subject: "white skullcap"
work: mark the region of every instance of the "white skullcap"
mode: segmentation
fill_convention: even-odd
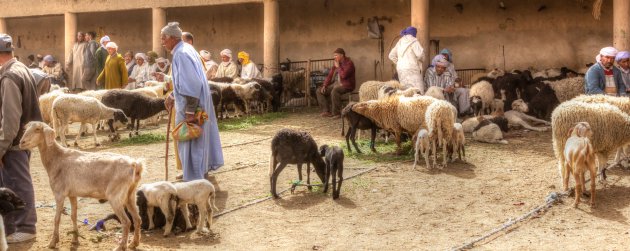
[[[109,42],[111,41],[109,36],[106,35],[104,36],[100,39],[100,44],[104,46],[105,46],[104,44],[105,42]]]
[[[202,50],[199,52],[202,58],[209,61],[211,58],[211,53],[206,50]]]
[[[111,48],[118,49],[118,47],[116,43],[114,42],[109,42],[106,46],[106,48]]]
[[[170,36],[178,38],[181,38],[182,34],[182,30],[180,29],[179,24],[178,22],[169,22],[166,26],[161,29],[161,34]]]
[[[147,61],[147,55],[143,53],[137,53],[134,58],[141,58],[145,61]]]
[[[229,49],[225,49],[221,51],[220,54],[220,55],[224,56],[228,56],[231,60],[232,56],[232,51]]]
[[[600,50],[600,55],[604,56],[608,56],[615,57],[618,52],[618,50],[616,48],[612,47],[605,47]]]
[[[156,63],[164,63],[168,64],[168,59],[166,59],[162,57],[161,57],[157,59],[156,58]]]

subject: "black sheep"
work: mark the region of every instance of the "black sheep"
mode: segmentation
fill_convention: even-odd
[[[538,118],[546,120],[550,120],[553,111],[560,103],[560,102],[556,95],[554,90],[547,84],[544,84],[537,95],[533,97],[529,103],[529,107],[534,116],[538,117]]]
[[[344,154],[342,149],[336,146],[330,147],[327,145],[322,145],[320,148],[320,155],[325,158],[326,170],[324,188],[323,192],[326,193],[328,188],[329,180],[332,176],[333,199],[338,199],[340,194],[340,190],[342,185],[343,179],[343,168]],[[339,179],[337,184],[337,175]]]
[[[210,92],[213,103],[213,106],[215,111],[215,115],[218,118],[219,111],[221,98],[222,97],[221,94],[222,94],[220,90],[217,86],[213,85],[209,85],[210,89]]]
[[[378,127],[375,123],[366,117],[360,114],[353,111],[352,108],[355,103],[350,103],[341,111],[342,123],[342,130],[341,134],[344,136],[345,121],[347,120],[349,124],[348,130],[345,136],[348,150],[352,152],[350,144],[350,139],[357,152],[361,154],[361,152],[357,145],[356,140],[356,133],[358,129],[363,130],[371,129],[370,149],[374,152],[376,152],[375,147],[375,140],[376,134]]]
[[[325,183],[325,171],[326,165],[321,157],[316,143],[309,133],[297,131],[285,128],[278,131],[272,140],[271,147],[270,168],[269,177],[270,175],[271,193],[275,198],[280,198],[276,192],[276,187],[277,179],[281,171],[289,164],[297,164],[298,167],[299,179],[302,180],[302,175],[301,168],[303,163],[307,163],[307,184],[310,184],[310,164],[313,164],[316,173],[322,182]]]
[[[282,103],[281,97],[283,89],[282,82],[282,74],[277,74],[272,77],[271,81],[267,81],[267,80],[255,78],[251,80],[260,84],[266,92],[271,95],[272,112],[278,112],[280,107]]]
[[[138,135],[139,125],[140,120],[143,120],[151,117],[162,111],[166,110],[165,105],[165,99],[161,98],[152,98],[139,93],[123,90],[112,90],[104,94],[102,99],[102,103],[109,107],[121,109],[131,120],[131,125],[132,131],[135,122],[135,134]],[[132,136],[132,132],[130,132],[130,137]]]
[[[246,109],[245,108],[245,103],[243,99],[239,97],[235,91],[230,87],[222,87],[217,85],[213,83],[209,83],[210,89],[220,90],[220,98],[219,109],[219,113],[216,114],[218,118],[222,119],[227,117],[227,114],[224,118],[224,111],[225,113],[229,104],[234,104],[236,109],[244,113]],[[217,109],[215,106],[215,111]]]

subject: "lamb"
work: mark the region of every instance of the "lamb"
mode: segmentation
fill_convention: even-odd
[[[590,140],[593,133],[588,122],[580,122],[568,132],[571,136],[567,139],[564,150],[564,158],[566,161],[563,176],[563,185],[564,191],[568,191],[569,175],[573,174],[576,183],[575,190],[575,198],[574,207],[578,206],[584,185],[585,185],[584,173],[587,169],[590,173],[591,183],[590,205],[594,207],[595,191],[596,186],[594,178],[596,174],[596,160]]]
[[[429,156],[430,148],[430,144],[428,135],[428,131],[426,129],[422,129],[420,130],[419,130],[417,135],[414,149],[414,151],[415,149],[413,170],[415,170],[418,161],[421,154],[424,158],[426,163],[426,168],[430,167],[428,156]]]
[[[102,102],[107,106],[114,108],[121,109],[131,120],[132,131],[128,132],[131,138],[134,124],[135,122],[135,135],[138,135],[139,125],[140,120],[143,120],[151,117],[162,111],[166,110],[165,105],[165,99],[161,98],[151,98],[144,95],[126,90],[111,90],[103,96]]]
[[[159,208],[165,216],[166,220],[166,224],[164,227],[164,237],[168,236],[173,228],[173,224],[176,214],[175,210],[178,205],[178,191],[172,183],[164,181],[160,181],[141,185],[138,190],[138,195],[146,202],[143,206],[147,208],[141,208],[139,210],[146,209],[148,216],[149,225],[148,230],[155,228],[155,225],[153,220],[155,207]]]
[[[433,157],[433,165],[436,165],[437,159],[437,154],[436,147],[442,147],[443,151],[443,167],[447,167],[447,145],[451,140],[453,132],[453,125],[455,122],[455,115],[452,106],[448,101],[436,100],[428,106],[425,115],[426,126],[428,129],[428,135],[431,145],[431,149],[434,154]]]
[[[300,84],[304,84],[305,80],[305,74],[306,72],[304,68],[292,71],[281,71],[280,73],[282,77],[283,95],[282,95],[285,102],[292,98],[297,89],[301,89],[298,87]]]
[[[177,191],[177,196],[179,200],[179,207],[182,209],[187,229],[192,227],[189,218],[189,211],[188,204],[193,204],[197,206],[199,213],[197,224],[196,234],[202,234],[207,231],[204,228],[206,221],[210,229],[212,225],[213,212],[219,211],[215,204],[216,192],[214,187],[210,181],[203,179],[200,180],[196,180],[184,182],[179,182],[174,184]]]
[[[342,122],[342,131],[341,133],[344,137],[344,124],[347,119],[349,126],[346,136],[345,134],[348,151],[352,152],[351,146],[349,141],[351,140],[357,152],[361,154],[361,152],[357,145],[356,140],[356,135],[357,129],[361,130],[365,130],[370,129],[371,131],[370,149],[374,152],[376,152],[375,145],[375,139],[378,126],[368,118],[352,110],[352,107],[357,103],[351,103],[344,107],[341,112]]]
[[[3,218],[7,214],[16,210],[22,210],[27,204],[20,198],[9,188],[2,187],[0,190],[0,251],[8,251],[8,246],[6,238],[5,228]]]
[[[322,182],[325,183],[326,165],[320,154],[316,143],[309,133],[297,131],[285,128],[278,131],[272,140],[271,146],[270,167],[269,171],[271,192],[274,198],[280,198],[276,192],[276,187],[277,179],[281,171],[289,164],[298,164],[299,179],[302,180],[301,168],[303,163],[307,163],[307,181],[310,186],[310,164],[313,164],[316,173]]]
[[[340,195],[340,190],[342,185],[343,179],[343,168],[344,154],[342,149],[336,146],[330,147],[327,145],[323,145],[319,147],[320,155],[324,158],[326,166],[326,170],[324,186],[324,193],[326,193],[328,188],[329,180],[332,174],[332,179],[333,199],[338,199]],[[337,184],[337,176],[340,178]]]
[[[104,95],[110,90],[88,90],[86,91],[85,91],[78,93],[78,95],[83,96],[89,97],[93,97],[101,101],[103,96]]]
[[[429,96],[439,100],[445,100],[444,94],[443,92],[443,88],[435,86],[432,86],[428,88],[425,94],[427,96]]]
[[[570,137],[566,133],[579,122],[586,122],[594,129],[591,143],[594,151],[598,159],[598,167],[601,171],[606,164],[609,154],[630,142],[630,116],[617,107],[607,103],[588,103],[572,100],[561,104],[553,111],[551,122],[552,126],[553,146],[555,155],[558,160],[558,167],[561,175],[564,179],[565,169],[565,159],[563,153],[566,141]]]
[[[504,115],[508,120],[511,127],[524,127],[524,128],[540,132],[548,130],[548,127],[535,127],[530,125],[529,123],[541,123],[545,125],[550,125],[550,123],[544,120],[539,119],[528,115],[524,113],[528,111],[528,106],[520,99],[513,102],[512,107],[513,109],[504,113]]]
[[[482,81],[476,83],[471,86],[469,94],[471,106],[473,107],[473,111],[476,117],[483,114],[488,114],[495,108],[493,107],[494,103],[494,97],[495,97],[492,85],[486,81]],[[481,102],[481,105],[477,104]]]
[[[481,142],[497,144],[508,144],[508,142],[503,139],[503,134],[500,128],[497,124],[493,123],[489,120],[483,120],[475,129],[472,134],[474,140]]]
[[[403,87],[402,86],[399,82],[395,80],[391,80],[391,81],[384,82],[376,81],[369,81],[362,83],[359,89],[359,101],[364,102],[362,101],[374,100],[378,99],[378,95],[379,89],[383,86],[388,86],[396,89],[400,89]]]
[[[55,100],[58,97],[63,94],[68,92],[68,88],[61,88],[61,89],[50,91],[50,92],[43,95],[39,96],[39,104],[40,110],[42,117],[42,121],[43,121],[48,124],[52,124],[52,105]]]
[[[71,217],[73,224],[73,234],[72,243],[78,243],[77,212],[77,197],[86,197],[109,201],[114,211],[121,220],[123,227],[122,237],[118,248],[126,251],[130,225],[129,219],[125,213],[125,209],[129,211],[133,219],[134,229],[134,236],[129,248],[134,249],[140,244],[140,218],[136,204],[135,190],[139,183],[144,166],[144,160],[113,153],[95,152],[84,152],[63,147],[55,141],[55,132],[51,127],[42,122],[31,122],[27,124],[19,145],[21,149],[28,149],[39,148],[42,162],[48,174],[51,188],[55,196],[56,208],[53,236],[48,246],[54,249],[59,241],[59,230],[60,216],[64,209],[63,205],[66,197],[70,198],[71,210]]]
[[[551,82],[546,82],[555,92],[558,99],[561,103],[571,99],[585,93],[584,90],[585,83],[584,81],[584,77],[573,77]]]
[[[101,120],[107,120],[111,127],[113,127],[113,122],[115,121],[123,123],[127,123],[127,118],[122,110],[108,107],[106,106],[95,98],[71,94],[60,95],[53,103],[52,110],[54,128],[59,135],[63,146],[67,146],[65,134],[69,124],[73,122],[80,122],[82,127],[87,123],[92,125],[94,140],[96,146],[100,146],[96,133],[96,125]],[[78,131],[73,145],[78,146],[78,140],[81,135]],[[114,133],[112,128],[112,133]]]
[[[452,156],[455,151],[457,151],[459,159],[465,162],[466,162],[465,155],[465,137],[462,125],[459,123],[454,123],[453,128],[453,132],[451,140],[448,144],[447,146],[448,152],[448,158],[454,160]]]

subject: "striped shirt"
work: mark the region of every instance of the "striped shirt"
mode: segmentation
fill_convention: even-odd
[[[425,77],[425,83],[427,87],[436,86],[443,88],[451,87],[454,83],[454,79],[450,72],[448,70],[444,71],[441,75],[437,75],[437,74],[434,67],[431,67],[426,70]]]

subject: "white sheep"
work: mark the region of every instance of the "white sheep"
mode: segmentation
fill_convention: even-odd
[[[529,124],[530,123],[541,123],[548,126],[552,124],[544,120],[539,119],[529,115],[525,114],[525,112],[528,112],[528,107],[526,103],[521,99],[517,99],[512,104],[512,110],[505,112],[504,115],[508,120],[510,128],[517,127],[521,127],[532,130],[541,132],[543,131],[547,131],[549,127],[536,127]]]
[[[445,100],[444,94],[443,92],[443,88],[435,86],[432,86],[428,88],[425,94],[427,96],[433,97],[433,98],[441,100]]]
[[[561,80],[555,81],[543,81],[546,83],[553,89],[558,99],[561,103],[569,100],[580,95],[585,93],[584,85],[585,87],[585,81],[584,77],[575,77],[571,78],[566,78]]]
[[[600,171],[606,165],[608,156],[619,148],[630,143],[630,116],[617,107],[607,103],[588,103],[577,101],[568,101],[559,105],[552,113],[552,126],[553,146],[555,155],[558,160],[560,175],[564,178],[565,159],[563,153],[569,130],[575,126],[578,122],[587,122],[593,130],[593,135],[591,143],[598,159],[598,166]]]
[[[51,111],[52,113],[52,105],[54,101],[58,96],[63,95],[63,94],[68,92],[67,88],[62,88],[50,92],[40,96],[39,99],[39,103],[40,111],[42,116],[42,120],[46,123],[51,124],[52,120]]]
[[[163,236],[167,236],[170,234],[175,217],[177,205],[177,190],[172,183],[165,181],[160,181],[141,185],[138,189],[138,191],[142,192],[146,200],[147,211],[149,222],[149,230],[154,229],[155,225],[153,221],[154,211],[155,207],[159,207],[165,217],[166,223],[164,227],[164,232]]]
[[[362,83],[359,89],[359,101],[365,101],[374,100],[378,99],[378,95],[379,89],[383,86],[388,86],[397,89],[401,89],[402,85],[397,81],[393,80],[385,82],[375,81],[369,81]]]
[[[508,144],[508,141],[503,139],[503,133],[498,125],[494,123],[490,122],[490,120],[483,120],[478,126],[477,130],[473,131],[472,135],[474,140],[481,142],[496,144]]]
[[[566,142],[563,156],[566,161],[565,164],[563,176],[563,185],[564,191],[568,191],[569,176],[573,174],[576,183],[575,190],[575,200],[574,207],[578,206],[584,186],[584,173],[587,169],[590,173],[591,181],[591,187],[590,202],[592,207],[594,204],[596,183],[594,178],[596,174],[596,158],[590,140],[593,134],[589,124],[585,122],[579,122],[576,126],[569,131],[570,136]]]
[[[494,100],[494,91],[492,85],[487,81],[481,81],[472,85],[469,92],[469,96],[471,100],[471,105],[473,109],[476,116],[484,114],[489,114],[493,110]],[[481,102],[481,105],[475,105],[477,102]],[[479,97],[476,100],[475,97]]]
[[[187,229],[192,227],[189,218],[188,204],[193,204],[197,206],[199,213],[198,223],[196,231],[199,235],[207,231],[203,228],[207,219],[208,227],[212,225],[213,212],[218,211],[218,209],[215,205],[216,192],[214,186],[207,180],[203,179],[201,180],[194,180],[192,181],[175,183],[174,185],[177,190],[177,195],[179,199],[179,207],[182,209],[186,224]]]
[[[421,154],[424,158],[426,163],[427,168],[430,166],[428,157],[430,150],[430,144],[428,135],[428,131],[426,129],[422,129],[420,130],[419,130],[417,135],[414,149],[414,151],[415,149],[413,170],[415,170],[418,161]]]
[[[405,97],[411,97],[422,94],[421,93],[421,89],[415,87],[411,87],[404,90],[397,89],[393,87],[387,86],[382,86],[379,90],[378,95],[378,99],[393,98],[397,98],[402,96]]]
[[[458,154],[459,159],[465,162],[466,162],[465,151],[465,137],[463,128],[462,124],[458,123],[454,123],[453,128],[453,130],[451,140],[448,145],[448,157],[454,161],[454,158],[452,158],[452,154],[456,151]]]
[[[435,100],[427,107],[425,115],[425,121],[428,131],[428,135],[431,146],[431,151],[434,153],[433,158],[433,165],[437,165],[437,147],[442,147],[443,151],[443,167],[447,167],[447,145],[451,140],[453,133],[453,126],[456,117],[454,115],[452,106],[449,102],[441,100]]]
[[[59,96],[53,103],[52,108],[53,121],[54,127],[61,140],[62,146],[67,146],[65,134],[69,124],[73,122],[80,122],[82,128],[87,123],[92,125],[95,144],[97,146],[101,145],[99,144],[96,134],[96,125],[101,120],[107,120],[111,119],[125,123],[127,122],[127,118],[121,110],[108,107],[103,104],[95,98],[91,97],[86,97],[78,95],[68,94]],[[80,137],[81,132],[78,132],[75,139],[74,145],[78,147],[78,140]]]
[[[72,243],[78,243],[77,210],[77,197],[95,198],[101,200],[107,200],[122,223],[122,237],[118,248],[122,250],[126,248],[131,223],[124,210],[129,212],[133,220],[134,228],[134,238],[129,246],[132,250],[139,245],[140,237],[140,217],[136,203],[135,190],[139,183],[144,166],[144,161],[115,153],[95,152],[85,152],[63,147],[55,141],[55,132],[51,127],[42,122],[31,122],[26,125],[24,134],[18,146],[22,149],[28,149],[39,148],[42,163],[48,174],[50,185],[57,205],[55,214],[53,235],[48,247],[54,249],[59,241],[59,225],[65,198],[69,197],[71,208],[71,217],[73,225],[73,234]]]

